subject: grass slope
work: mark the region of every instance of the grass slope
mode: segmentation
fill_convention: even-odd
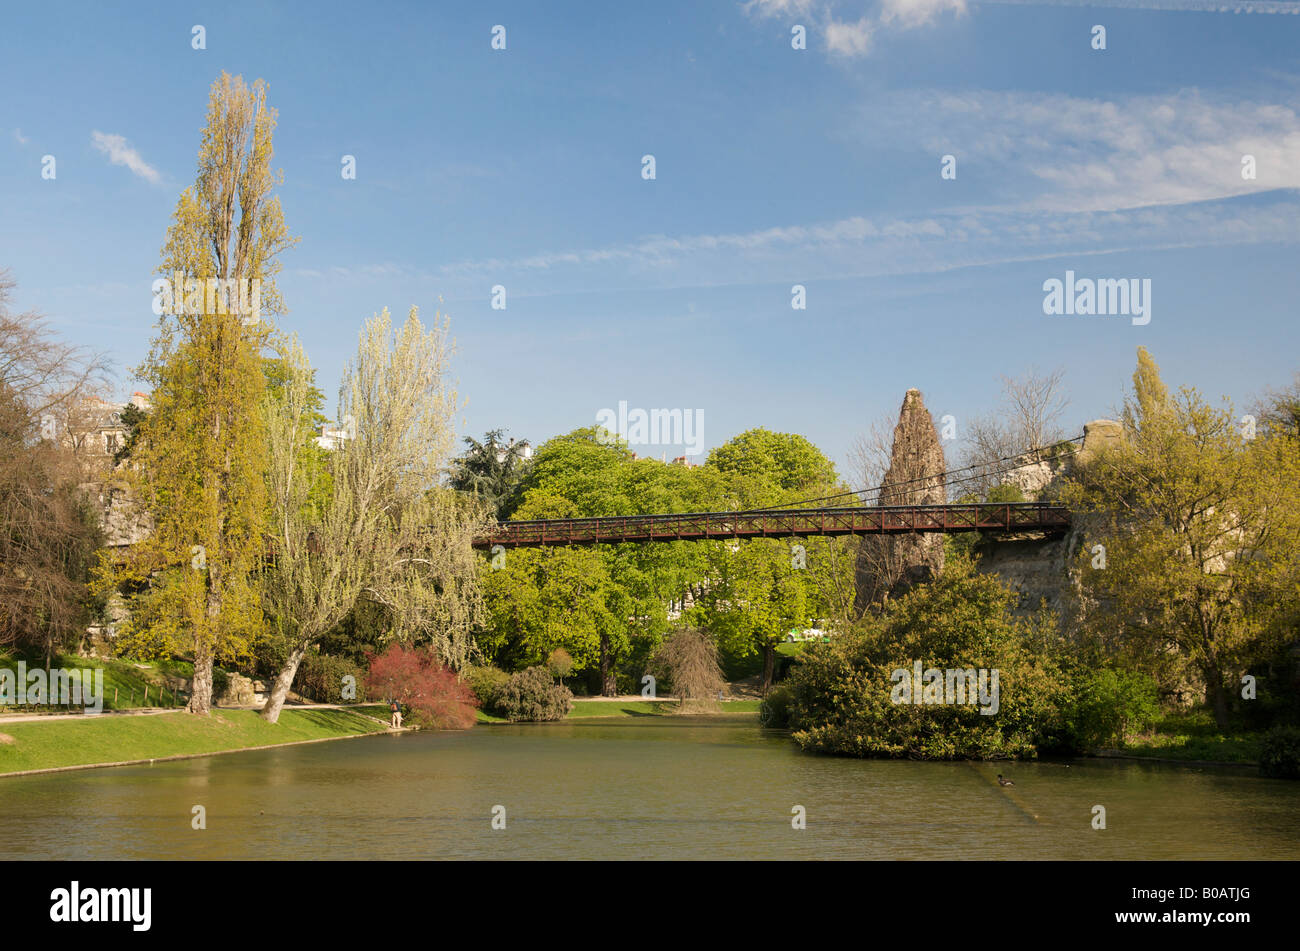
[[[176,755],[210,753],[252,747],[381,732],[386,725],[359,713],[358,709],[284,710],[275,726],[262,720],[256,711],[218,710],[206,718],[177,713],[142,716],[106,716],[44,721],[0,722],[0,774],[24,770],[156,758]],[[368,707],[367,712],[382,716],[382,707]]]
[[[182,662],[159,662],[143,665],[116,659],[83,658],[71,655],[55,657],[51,666],[55,668],[93,670],[101,667],[104,671],[104,710],[163,706],[172,707],[181,705],[172,688],[166,686],[165,676],[188,678],[192,675],[192,665]],[[18,661],[15,657],[0,654],[0,666],[16,672]],[[43,659],[35,661],[28,659],[27,670],[44,669]],[[144,696],[147,687],[149,692],[147,705]]]

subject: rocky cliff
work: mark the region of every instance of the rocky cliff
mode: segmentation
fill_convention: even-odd
[[[946,464],[939,436],[919,390],[910,388],[905,396],[893,435],[890,465],[885,475],[877,501],[877,505],[941,504],[946,501],[943,480]],[[856,590],[855,609],[860,614],[870,606],[898,596],[914,585],[937,575],[942,569],[944,553],[943,536],[935,533],[891,536],[864,536],[861,540],[856,568]]]

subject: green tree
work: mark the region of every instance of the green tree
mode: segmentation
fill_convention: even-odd
[[[1079,463],[1063,500],[1086,518],[1090,533],[1080,554],[1080,573],[1085,593],[1095,605],[1089,622],[1100,636],[1154,667],[1167,666],[1170,654],[1189,662],[1203,677],[1207,700],[1221,729],[1227,729],[1229,687],[1226,678],[1267,654],[1286,628],[1282,618],[1296,603],[1300,538],[1300,458],[1296,441],[1275,433],[1244,439],[1230,406],[1213,407],[1191,387],[1171,396],[1148,352],[1139,348],[1133,392],[1123,404],[1123,442]],[[1094,545],[1104,545],[1104,568],[1095,563]]]
[[[619,668],[631,661],[645,662],[669,627],[668,604],[680,600],[691,582],[701,577],[699,552],[692,542],[646,545],[637,544],[510,550],[484,581],[489,622],[479,636],[480,647],[499,664],[506,667],[540,665],[551,651],[561,647],[573,657],[575,669],[594,677],[602,694],[615,694]],[[598,441],[594,428],[584,428],[541,445],[519,487],[515,518],[556,518],[648,514],[697,510],[706,503],[710,478],[697,479],[698,470],[645,459],[635,461],[624,445]]]
[[[498,429],[487,432],[482,442],[468,436],[463,439],[469,448],[453,462],[449,484],[456,490],[473,494],[483,499],[499,519],[504,519],[515,497],[515,491],[528,466],[529,460],[527,453],[529,445],[526,441],[504,440],[504,430]]]
[[[258,577],[264,553],[265,485],[263,476],[266,433],[260,406],[265,389],[260,353],[269,332],[268,324],[239,313],[207,289],[210,281],[232,282],[253,300],[259,287],[262,315],[284,312],[275,281],[279,253],[294,243],[285,226],[278,198],[270,193],[281,178],[270,170],[276,112],[266,104],[266,87],[260,80],[250,87],[224,73],[212,86],[195,185],[181,193],[165,243],[160,273],[173,282],[175,313],[162,314],[149,356],[136,373],[151,385],[153,408],[140,427],[142,437],[133,454],[136,487],[156,526],[151,536],[134,549],[125,575],[139,583],[152,580],[141,596],[133,633],[156,646],[193,651],[195,669],[189,712],[207,714],[212,700],[214,658],[244,655],[263,629]],[[139,623],[151,617],[161,622],[159,629],[142,632]]]
[[[799,538],[706,543],[707,579],[693,615],[698,624],[713,635],[720,647],[737,656],[763,656],[762,689],[766,692],[774,681],[776,648],[792,628],[804,628],[813,619],[826,616],[847,617],[852,603],[853,557],[841,540],[825,538]],[[705,468],[716,472],[725,488],[729,509],[751,509],[787,505],[842,492],[833,464],[807,439],[797,434],[776,433],[761,428],[748,431],[710,452]]]
[[[479,507],[437,485],[450,448],[457,398],[446,381],[450,352],[445,321],[426,331],[413,307],[403,327],[395,333],[386,310],[365,324],[355,360],[345,369],[338,406],[348,434],[336,451],[322,455],[314,443],[316,406],[310,368],[296,339],[287,343],[282,357],[283,378],[265,402],[268,440],[267,483],[276,556],[263,575],[263,598],[284,658],[261,714],[274,723],[305,653],[346,618],[363,595],[384,605],[396,640],[429,643],[442,664],[460,668],[470,659],[469,631],[476,622],[479,599],[472,539],[485,525]],[[328,471],[326,492],[316,491]]]

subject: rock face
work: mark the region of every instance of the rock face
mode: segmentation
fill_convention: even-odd
[[[1075,598],[1078,580],[1072,576],[1074,561],[1081,547],[1086,544],[1092,528],[1087,517],[1075,514],[1069,531],[1063,537],[1047,538],[1024,535],[989,536],[981,543],[977,571],[996,576],[1018,594],[1020,611],[1030,613],[1043,604],[1056,613],[1067,630],[1072,626],[1078,607]],[[1058,497],[1060,483],[1073,469],[1105,447],[1123,438],[1122,426],[1116,421],[1099,419],[1085,424],[1083,442],[1077,454],[1057,456],[1031,464],[1010,474],[1009,481],[1014,481],[1031,501]]]
[[[227,685],[225,691],[218,700],[219,704],[223,706],[252,706],[255,702],[255,693],[253,681],[245,676],[231,672],[227,674]]]
[[[110,548],[120,548],[138,543],[152,532],[154,525],[151,515],[136,505],[128,490],[123,484],[111,482],[97,482],[82,484],[81,489],[97,508],[105,538],[105,545]]]
[[[942,446],[931,415],[926,408],[920,390],[909,389],[903,402],[898,423],[894,430],[890,465],[884,478],[877,504],[883,506],[900,505],[941,504],[946,501],[943,477],[946,467]],[[943,565],[944,539],[942,534],[919,534],[883,536],[863,536],[856,567],[856,611],[860,614],[869,607],[906,592],[908,588],[938,575]]]

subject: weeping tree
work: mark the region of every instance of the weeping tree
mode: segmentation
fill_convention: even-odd
[[[395,333],[387,310],[365,323],[355,359],[345,368],[338,408],[345,437],[335,451],[325,454],[314,445],[310,367],[296,339],[283,346],[284,384],[265,401],[264,416],[269,438],[267,481],[275,555],[263,578],[263,602],[284,659],[261,714],[275,723],[305,653],[365,598],[383,604],[390,622],[392,640],[425,643],[447,664],[458,669],[468,661],[479,602],[472,538],[486,525],[482,507],[439,485],[451,447],[457,399],[446,378],[451,354],[445,320],[426,330],[413,307],[405,324]]]
[[[660,678],[667,680],[672,690],[679,698],[680,708],[685,709],[715,708],[725,683],[719,663],[717,645],[704,631],[687,629],[675,632],[665,639],[652,657],[651,666]]]

